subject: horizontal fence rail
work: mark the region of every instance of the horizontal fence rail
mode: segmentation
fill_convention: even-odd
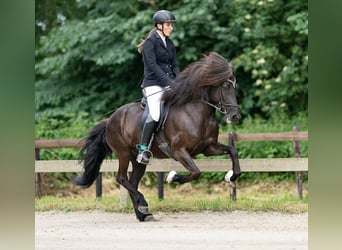
[[[295,125],[293,132],[265,133],[259,133],[237,134],[233,132],[219,135],[218,140],[222,142],[234,143],[234,141],[243,141],[247,142],[258,141],[294,141],[294,158],[285,158],[239,159],[242,172],[296,172],[298,194],[300,199],[302,198],[302,171],[308,171],[308,158],[300,158],[300,152],[299,141],[308,140],[308,132],[300,132]],[[81,139],[36,139],[35,143],[36,159],[35,163],[36,181],[36,192],[38,197],[41,197],[40,184],[41,178],[39,173],[58,172],[80,172],[84,170],[77,160],[39,160],[39,149],[67,148],[81,148],[85,142]],[[159,198],[163,199],[163,173],[168,172],[172,170],[186,173],[186,169],[178,162],[172,159],[153,159],[146,169],[147,172],[158,172],[158,194]],[[196,159],[195,162],[202,172],[225,172],[233,167],[230,159]],[[101,166],[100,172],[118,172],[118,160],[112,160],[104,160]],[[96,183],[96,196],[101,198],[102,192],[102,175],[100,173]],[[235,200],[236,196],[235,183],[231,183],[231,198]],[[120,196],[127,198],[127,193]],[[131,171],[131,163],[128,170]]]
[[[271,133],[259,133],[237,134],[233,133],[235,141],[295,141],[308,140],[308,132],[300,132],[295,131],[291,132]],[[73,148],[82,147],[84,143],[82,139],[35,139],[35,149],[62,148]],[[228,141],[228,134],[220,134],[218,138],[219,142],[224,142]]]
[[[308,132],[292,131],[294,132],[289,132],[269,133],[255,133],[241,134],[237,134],[233,133],[235,142],[236,141],[295,141],[308,140]],[[224,134],[223,135],[219,135],[219,141],[227,141],[228,139],[228,135]]]
[[[239,159],[241,171],[244,172],[283,172],[304,171],[308,171],[308,158],[267,158],[257,159]],[[35,172],[79,172],[83,171],[82,167],[77,160],[41,160],[35,162]],[[230,159],[202,159],[198,160],[193,160],[202,172],[226,172],[233,167]],[[172,159],[153,159],[146,169],[146,172],[168,172],[174,170],[174,171],[185,172],[186,170],[180,163]],[[104,160],[101,166],[100,172],[118,172],[119,160]],[[128,172],[132,169],[130,164]]]

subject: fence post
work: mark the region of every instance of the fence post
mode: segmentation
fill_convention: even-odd
[[[158,188],[158,198],[159,200],[163,200],[164,198],[164,191],[163,187],[164,173],[162,172],[157,172],[157,176]]]
[[[303,197],[302,179],[302,172],[300,171],[296,171],[295,174],[296,174],[297,188],[298,194],[300,199],[304,198]],[[300,158],[300,142],[297,140],[295,140],[294,143],[294,157],[296,158]],[[298,126],[294,126],[293,129],[293,131],[298,132],[299,130]]]
[[[228,183],[230,184],[230,199],[234,201],[236,201],[236,185],[235,181],[233,182]],[[235,143],[234,142],[235,138],[235,134],[232,130],[232,132],[229,132],[228,137],[228,142],[229,146],[235,147]]]
[[[35,186],[36,194],[39,199],[41,198],[41,177],[40,173],[35,173]],[[40,160],[40,150],[36,148],[35,151],[35,160]]]
[[[126,188],[121,185],[120,186],[120,208],[125,208],[127,206],[128,202],[128,196],[129,194]]]
[[[102,197],[102,173],[100,172],[97,177],[96,182],[96,198],[99,199]]]

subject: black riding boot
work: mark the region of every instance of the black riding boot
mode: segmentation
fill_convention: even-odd
[[[141,144],[138,144],[137,147],[139,150],[136,160],[138,163],[147,164],[149,163],[149,159],[151,155],[151,153],[149,150],[149,146],[151,138],[157,124],[157,122],[153,121],[145,122],[142,132],[141,140]]]

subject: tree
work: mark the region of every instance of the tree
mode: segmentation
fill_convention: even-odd
[[[135,87],[142,72],[142,62],[138,58],[136,49],[130,33],[134,32],[131,27],[147,32],[144,18],[151,16],[152,10],[148,13],[140,12],[134,7],[136,1],[125,1],[125,3],[108,1],[103,1],[99,3],[95,1],[83,1],[78,3],[78,8],[87,10],[87,15],[81,20],[76,19],[66,20],[63,25],[53,28],[47,36],[42,36],[36,52],[37,61],[36,66],[36,98],[37,120],[49,116],[57,116],[62,117],[69,112],[89,112],[93,118],[126,102],[136,100],[139,96],[139,89]],[[125,15],[120,15],[121,12],[134,17],[131,21],[126,19]]]
[[[35,14],[36,26],[35,39],[37,44],[41,36],[48,34],[50,30],[56,27],[63,25],[66,20],[81,18],[85,13],[77,8],[77,1],[55,1],[36,0],[35,3]]]
[[[241,84],[242,104],[245,114],[256,112],[267,117],[280,113],[284,113],[291,115],[301,111],[307,111],[308,83],[308,21],[307,2],[298,0],[286,1],[275,1],[271,0],[263,1],[255,1],[241,0],[235,2],[233,8],[230,12],[232,22],[229,23],[227,29],[221,32],[227,36],[227,40],[232,42],[229,45],[235,48],[233,59],[237,74]]]

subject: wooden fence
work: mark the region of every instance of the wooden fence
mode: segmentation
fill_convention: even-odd
[[[226,135],[219,135],[219,141],[223,142],[227,142],[234,145],[234,141],[293,141],[294,145],[294,157],[290,158],[273,158],[251,159],[239,159],[242,172],[296,172],[297,187],[299,198],[302,199],[302,171],[308,171],[308,158],[300,158],[300,146],[299,142],[303,140],[308,140],[308,132],[299,132],[296,126],[292,132],[270,133],[260,133],[236,134],[232,132]],[[83,143],[78,139],[41,140],[36,139],[35,146],[36,159],[35,163],[36,181],[36,195],[41,198],[41,178],[40,173],[45,172],[82,172],[82,166],[78,164],[78,160],[39,160],[39,150],[45,148],[70,148],[81,147]],[[163,199],[163,188],[164,172],[168,172],[172,170],[185,172],[185,168],[178,162],[172,159],[152,159],[146,170],[148,172],[157,172],[158,180],[158,195],[159,199]],[[228,159],[199,159],[194,161],[202,172],[225,172],[232,168],[232,162]],[[102,197],[102,176],[101,172],[117,172],[118,168],[118,160],[104,160],[98,177],[96,181],[96,197]],[[236,188],[235,183],[231,183],[230,193],[233,200],[236,200]],[[122,194],[121,197],[127,197],[127,194]]]

